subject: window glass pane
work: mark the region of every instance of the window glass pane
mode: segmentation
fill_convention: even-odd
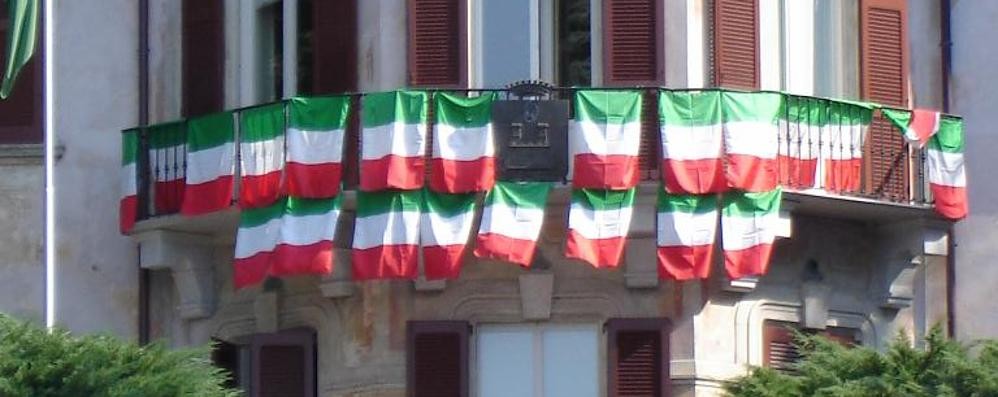
[[[477,385],[479,397],[532,396],[533,392],[534,377],[533,326],[514,327],[508,326],[482,326],[477,329]]]
[[[536,0],[486,0],[481,2],[482,12],[482,83],[487,87],[501,87],[515,81],[531,79],[538,60],[538,42],[537,31],[531,19],[531,9],[536,7]]]
[[[590,15],[590,0],[558,0],[557,19],[558,34],[557,39],[557,66],[558,84],[565,86],[591,86],[591,38]]]
[[[257,84],[258,102],[267,102],[276,100],[281,97],[283,75],[282,71],[283,49],[283,4],[279,1],[259,8],[257,12]]]
[[[815,94],[819,96],[852,99],[858,99],[860,90],[859,75],[859,7],[858,0],[815,0],[815,31],[814,38],[815,60],[814,64],[815,86]]]
[[[599,395],[598,348],[599,344],[597,331],[595,327],[580,326],[562,326],[543,329],[542,341],[543,345],[544,397],[595,397]]]

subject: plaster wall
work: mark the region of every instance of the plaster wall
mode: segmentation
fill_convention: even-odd
[[[21,149],[9,148],[0,149],[0,203],[0,226],[4,231],[0,235],[0,280],[8,280],[0,290],[0,312],[38,324],[45,324],[45,269],[43,260],[44,172],[41,156],[41,148],[35,144]]]

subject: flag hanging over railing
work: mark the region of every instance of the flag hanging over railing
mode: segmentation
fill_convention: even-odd
[[[241,209],[270,206],[281,197],[281,182],[285,159],[285,123],[284,102],[242,110],[240,117],[241,182],[239,204]]]
[[[160,124],[148,127],[149,156],[150,172],[155,185],[153,191],[155,209],[156,213],[174,213],[180,210],[184,195],[186,164],[186,121],[180,121]]]
[[[531,266],[544,219],[544,210],[552,184],[547,182],[497,182],[486,198],[474,253],[479,258],[502,260],[526,267]]]
[[[569,214],[568,231],[565,252],[565,257],[580,259],[589,263],[597,268],[614,268],[620,265],[630,227],[636,190],[632,189],[617,191],[597,189],[577,189],[572,192]]]
[[[732,92],[724,91],[722,95],[722,111],[724,146],[727,165],[726,178],[729,187],[752,192],[770,191],[777,186],[776,162],[778,147],[779,120],[784,110],[784,96],[778,93],[762,92]]]
[[[718,213],[718,202],[716,194],[698,195],[675,195],[660,191],[658,198],[657,223],[658,274],[661,279],[681,280],[702,279],[709,277],[717,231]]]
[[[817,178],[827,192],[857,192],[861,189],[864,146],[872,120],[873,109],[868,105],[829,101],[828,108],[827,122],[824,127],[821,138],[825,144],[821,146],[821,161]]]
[[[387,190],[378,192],[358,191],[353,247],[352,267],[354,280],[389,279],[414,279],[417,275],[422,190]]]
[[[420,225],[420,239],[424,261],[424,272],[427,279],[453,279],[459,276],[461,268],[461,262],[466,250],[466,246],[470,237],[474,219],[476,197],[475,193],[457,194],[438,193],[425,188]]]
[[[721,91],[685,92],[661,91],[659,102],[659,111],[661,130],[661,176],[665,190],[674,194],[700,194],[721,192],[727,189],[724,177],[721,113]]]
[[[623,190],[636,186],[639,179],[639,156],[641,136],[641,121],[642,95],[640,91],[579,90],[574,94],[574,120],[570,123],[569,140],[572,187],[577,188]]]
[[[350,109],[350,98],[345,96],[313,98],[297,97],[289,101],[289,116],[287,134],[286,190],[289,196],[305,198],[327,198],[337,196],[341,183],[345,131]]]
[[[119,225],[121,233],[129,233],[132,229],[136,221],[138,207],[137,168],[137,157],[139,145],[138,133],[137,129],[122,130],[121,141],[122,164],[120,174],[120,192],[121,196],[119,206]]]
[[[928,142],[926,154],[928,178],[935,203],[936,212],[949,220],[960,220],[968,215],[968,203],[966,187],[966,175],[964,163],[964,145],[963,124],[962,120],[949,117],[942,117],[940,121],[938,131]]]
[[[188,216],[194,216],[222,210],[231,206],[233,195],[233,177],[235,166],[234,121],[232,112],[221,112],[191,119],[187,124],[187,168],[185,178],[186,183],[181,213]]]
[[[724,252],[726,272],[731,280],[745,277],[762,275],[767,272],[778,225],[780,205],[782,198],[782,188],[777,188],[768,192],[752,192],[730,191],[723,195],[721,223],[722,244]]]
[[[487,93],[477,97],[467,97],[443,93],[434,94],[436,123],[434,124],[430,187],[435,191],[446,193],[462,193],[487,191],[495,184],[495,146],[491,118],[491,108],[495,97],[495,93]]]
[[[424,159],[427,128],[427,93],[416,91],[395,91],[366,94],[362,100],[362,123],[360,177],[359,189],[370,192],[388,189],[399,189],[412,190],[422,188],[424,181]]]

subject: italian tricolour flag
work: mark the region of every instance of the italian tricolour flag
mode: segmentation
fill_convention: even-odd
[[[778,158],[779,182],[787,187],[806,189],[815,187],[817,169],[822,148],[829,143],[823,135],[823,131],[830,131],[825,128],[829,121],[827,110],[828,101],[817,98],[802,97],[787,95],[786,100],[786,110],[780,119]]]
[[[378,192],[358,191],[356,217],[353,244],[352,266],[354,280],[407,278],[411,279],[416,277],[417,273],[419,249],[419,237],[422,190],[386,190]]]
[[[256,208],[271,205],[281,197],[281,180],[285,157],[285,126],[284,103],[278,103],[248,109],[241,112],[240,126],[241,179],[239,204],[241,208]]]
[[[476,195],[472,193],[458,194],[437,193],[430,190],[425,190],[420,225],[420,239],[424,261],[424,274],[427,279],[451,279],[456,278],[460,275],[461,261],[470,237],[474,219]]]
[[[545,182],[503,182],[499,181],[487,195],[477,239],[474,254],[481,258],[502,260],[527,267],[531,265],[544,219],[544,210],[552,184]]]
[[[615,268],[621,263],[632,216],[636,188],[626,190],[614,191],[598,189],[578,189],[573,191],[569,214],[569,221],[565,253],[566,257],[584,260],[597,268]]]
[[[155,186],[153,191],[156,213],[174,213],[180,210],[184,194],[185,180],[184,176],[185,148],[185,122],[171,122],[148,127],[149,143],[149,164]]]
[[[721,95],[720,91],[686,92],[661,91],[659,99],[659,113],[661,128],[661,150],[662,156],[661,173],[665,190],[674,194],[700,194],[721,192],[727,189],[724,177],[721,113]]]
[[[298,97],[291,99],[289,105],[289,116],[287,134],[286,191],[289,196],[307,198],[328,198],[338,195],[342,172],[342,161],[344,150],[344,137],[350,105],[349,96],[332,97],[310,98]]]
[[[706,279],[710,273],[718,223],[717,194],[699,195],[675,195],[660,191],[658,198],[657,221],[657,247],[658,273],[660,278],[675,280]]]
[[[258,284],[269,276],[282,276],[304,274],[327,274],[332,270],[332,246],[340,211],[340,198],[326,199],[309,199],[283,198],[268,206],[242,210],[236,242],[234,270],[234,283],[236,288]]]
[[[187,152],[186,192],[180,213],[190,216],[204,214],[225,209],[231,205],[233,193],[233,178],[235,163],[234,124],[232,112],[223,112],[194,118],[188,121]]]
[[[619,190],[632,188],[637,185],[639,176],[639,155],[641,135],[641,122],[642,94],[638,91],[589,91],[584,90],[575,92],[574,101],[575,118],[570,122],[569,141],[572,184],[574,188],[604,189]]]
[[[723,135],[727,161],[726,178],[729,187],[754,192],[770,191],[777,186],[777,163],[779,120],[784,111],[782,95],[778,93],[758,92],[751,93],[739,92],[722,92],[722,103]]]
[[[448,193],[461,193],[487,191],[495,184],[495,151],[491,115],[491,106],[495,96],[493,92],[472,98],[444,93],[434,94],[436,121],[433,132],[430,186],[434,191]]]
[[[964,165],[964,144],[963,123],[960,119],[948,117],[942,117],[938,131],[928,142],[926,150],[928,178],[935,202],[935,209],[940,215],[951,220],[958,220],[964,218],[968,213],[968,204],[966,188],[966,177]]]
[[[837,192],[856,192],[861,188],[863,147],[872,119],[872,108],[862,105],[831,101],[829,104],[827,121],[822,131],[824,143],[821,148],[821,154],[822,160],[817,173],[819,181],[823,181],[823,188],[828,191]]]
[[[120,182],[119,225],[121,233],[127,233],[131,231],[136,221],[137,213],[137,171],[136,160],[138,149],[138,129],[130,129],[122,131],[121,138],[122,167],[119,174]]]
[[[414,91],[395,91],[390,92],[366,94],[362,100],[362,116],[363,126],[361,139],[360,190],[373,192],[388,189],[402,189],[409,190],[422,188],[424,180],[424,159],[427,128],[427,93]]]
[[[907,125],[902,127],[903,134],[906,140],[912,143],[916,143],[919,148],[923,147],[927,143],[931,137],[939,131],[942,117],[940,112],[934,110],[924,109],[914,109],[910,114],[910,119]]]
[[[768,192],[751,192],[731,191],[723,195],[721,224],[722,243],[725,260],[725,266],[728,276],[732,280],[750,276],[764,275],[768,268],[779,219],[779,212],[783,189],[777,188]]]

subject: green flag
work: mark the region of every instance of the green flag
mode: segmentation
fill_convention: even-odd
[[[7,43],[5,57],[6,61],[4,71],[2,86],[0,86],[0,98],[5,99],[9,97],[13,89],[17,77],[22,67],[29,61],[35,50],[38,14],[38,0],[7,0],[9,19],[10,23],[7,38]]]

